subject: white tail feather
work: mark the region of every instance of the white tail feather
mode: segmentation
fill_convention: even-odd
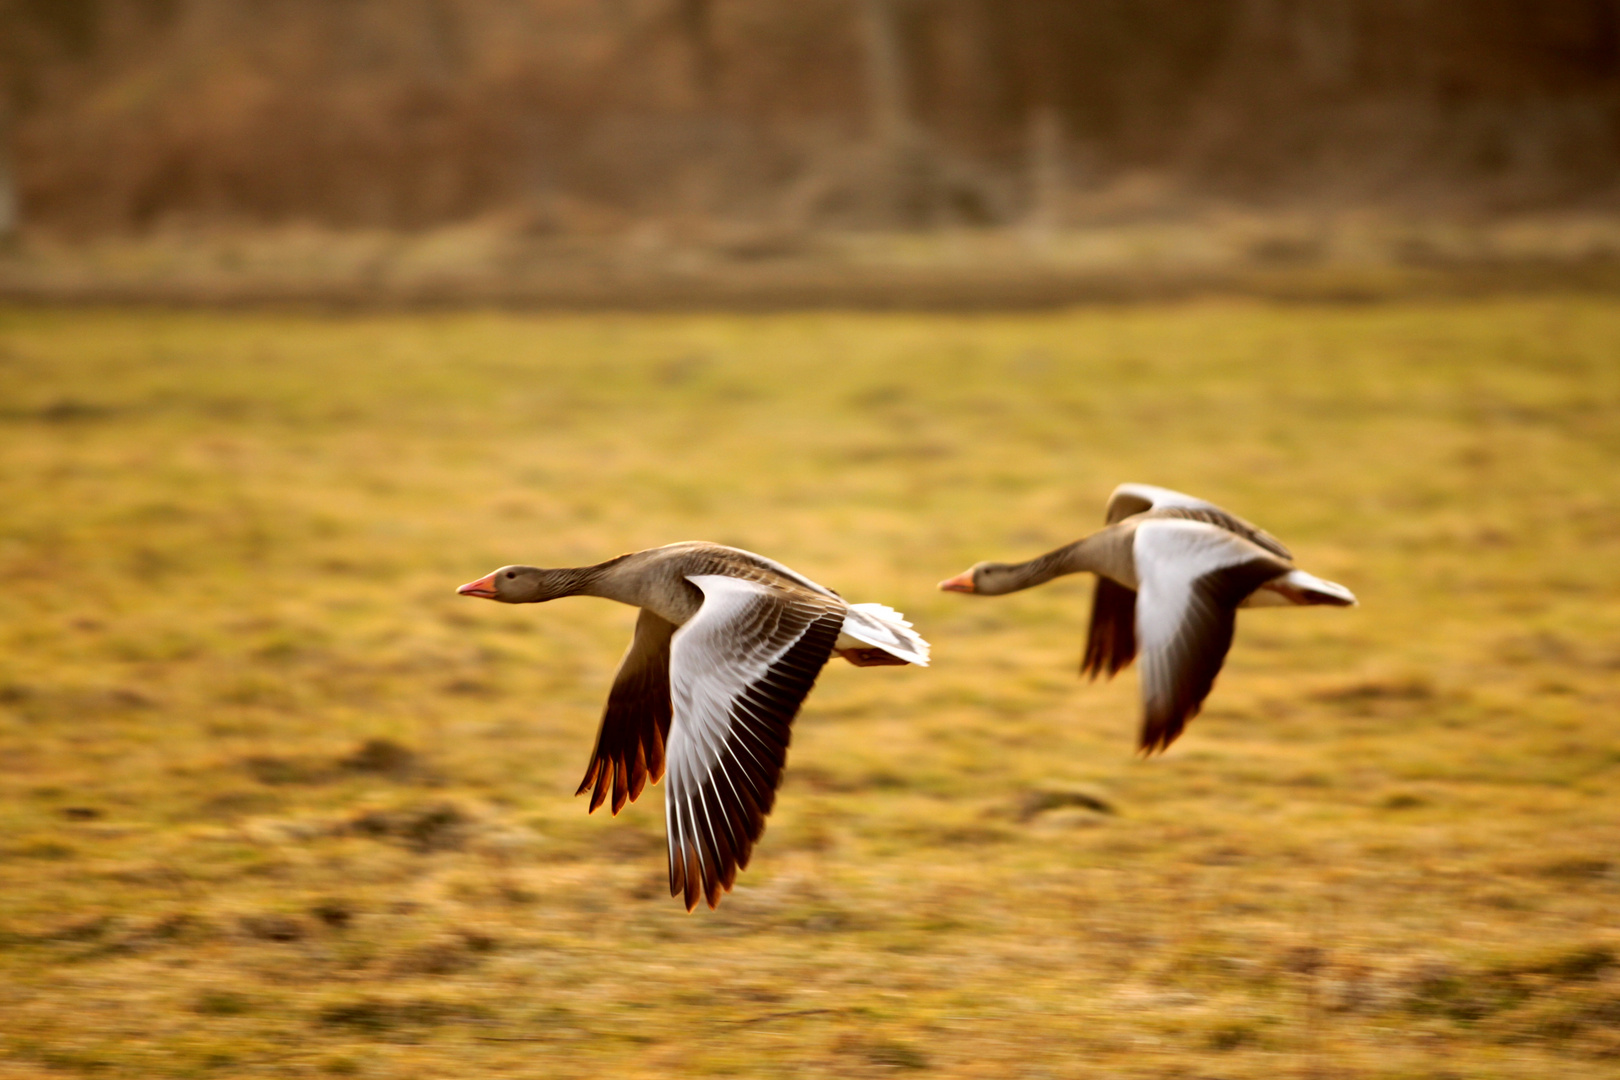
[[[1267,586],[1288,596],[1296,603],[1323,603],[1355,606],[1358,602],[1353,593],[1343,586],[1296,569]],[[1297,599],[1291,594],[1297,594]]]
[[[912,625],[898,612],[882,604],[863,603],[849,605],[846,611],[842,633],[868,646],[875,647],[909,663],[919,666],[928,666],[930,645],[911,629]],[[840,641],[839,648],[845,647]]]

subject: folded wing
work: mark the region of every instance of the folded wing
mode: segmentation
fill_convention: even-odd
[[[844,606],[838,598],[721,575],[691,575],[687,579],[705,594],[698,613],[673,634],[670,663],[673,716],[667,747],[666,815],[671,895],[682,895],[689,911],[702,896],[713,908],[734,883],[737,871],[746,866],[772,806],[785,762],[792,721],[832,651],[844,619]]]
[[[1165,517],[1142,522],[1135,531],[1134,554],[1140,585],[1136,605],[1136,627],[1141,653],[1141,690],[1144,710],[1139,749],[1148,754],[1168,747],[1201,708],[1231,646],[1237,606],[1260,586],[1290,571],[1290,565],[1262,547],[1213,524]]]

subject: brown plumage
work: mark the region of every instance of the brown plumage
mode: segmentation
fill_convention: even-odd
[[[592,790],[588,812],[594,812],[612,792],[611,812],[616,816],[626,803],[639,797],[647,782],[658,782],[664,773],[664,750],[672,717],[668,671],[670,643],[677,626],[643,608],[639,614],[632,642],[622,661],[609,694],[593,755],[575,795]]]
[[[747,551],[692,541],[635,553],[589,567],[561,569],[509,566],[460,588],[461,593],[512,603],[538,602],[574,595],[601,596],[641,608],[634,636],[614,679],[591,759],[576,794],[590,793],[590,812],[607,802],[615,815],[650,783],[665,779],[670,889],[692,910],[701,897],[713,908],[749,862],[779,788],[794,718],[828,658],[841,654],[860,666],[927,663],[928,646],[897,613],[876,604],[848,604],[835,593],[779,564]]]
[[[1098,575],[1080,673],[1091,678],[1115,675],[1142,654],[1141,688],[1143,707],[1138,749],[1149,754],[1168,748],[1201,709],[1230,648],[1238,607],[1284,605],[1353,605],[1356,599],[1347,589],[1295,569],[1288,549],[1266,531],[1214,505],[1167,489],[1129,483],[1116,489],[1107,506],[1105,529],[1021,564],[982,563],[940,585],[948,591],[997,595],[1026,589],[1066,574],[1088,571]]]
[[[1092,680],[1103,674],[1110,678],[1129,665],[1136,655],[1134,616],[1136,597],[1135,592],[1106,577],[1098,576],[1095,587],[1087,639],[1080,672]]]

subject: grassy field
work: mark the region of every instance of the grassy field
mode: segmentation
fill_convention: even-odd
[[[1028,316],[284,316],[17,310],[0,314],[0,1075],[461,1077],[824,1076],[1311,1078],[1612,1077],[1620,1046],[1620,305],[1572,299],[1349,307],[1194,304]],[[896,605],[934,642],[933,669],[829,667],[800,717],[779,807],[749,869],[718,911],[688,915],[666,895],[660,787],[615,820],[572,797],[634,612],[596,599],[512,608],[455,597],[454,587],[508,561],[574,565],[673,540],[703,538],[758,549],[855,598]],[[1090,583],[1078,578],[998,600],[937,594],[933,583],[981,558],[1022,558],[1091,530],[1120,480],[1168,484],[1221,502],[1290,542],[1304,567],[1354,588],[1362,608],[1248,612],[1207,711],[1162,759],[1135,758],[1135,672],[1103,686],[1077,680]]]

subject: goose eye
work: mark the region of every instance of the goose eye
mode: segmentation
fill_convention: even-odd
[[[505,576],[509,579],[514,579],[516,576],[515,572],[508,572]]]

